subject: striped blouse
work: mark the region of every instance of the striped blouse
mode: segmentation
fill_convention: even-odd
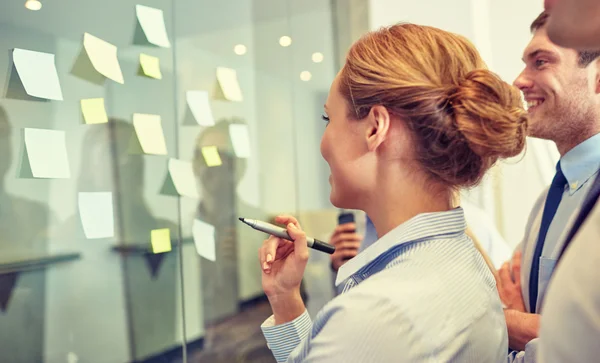
[[[459,208],[446,212],[421,214],[397,227],[339,269],[337,284],[343,283],[343,293],[328,303],[318,314],[313,323],[307,312],[290,322],[275,326],[272,315],[261,326],[268,345],[278,362],[504,362],[508,347],[507,334],[503,311],[496,289],[495,281],[481,256],[465,233],[466,225],[463,210]]]

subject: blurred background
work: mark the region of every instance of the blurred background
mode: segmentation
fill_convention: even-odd
[[[4,87],[0,106],[0,361],[8,363],[167,362],[274,362],[260,331],[260,323],[271,314],[261,289],[257,250],[266,236],[238,223],[237,216],[266,220],[284,212],[297,216],[309,235],[328,241],[339,212],[329,203],[328,167],[319,154],[319,143],[325,124],[320,118],[330,85],[351,43],[367,31],[398,22],[415,22],[462,34],[474,42],[492,70],[511,83],[522,69],[521,54],[530,37],[529,25],[542,9],[542,1],[438,0],[139,0],[147,9],[130,0],[81,1],[33,0],[5,0],[0,15],[1,83]],[[530,139],[525,154],[495,167],[480,186],[464,193],[464,199],[484,211],[511,249],[520,242],[530,208],[542,190],[551,180],[558,154],[552,144]],[[309,311],[314,315],[334,295],[328,255],[313,251],[302,288]],[[84,42],[86,32],[116,47],[116,69],[114,47]],[[55,55],[53,61],[37,52],[20,59],[14,48]],[[102,98],[99,109],[81,101]],[[52,71],[58,76],[60,98],[53,85]]]

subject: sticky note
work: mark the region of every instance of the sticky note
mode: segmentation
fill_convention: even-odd
[[[218,152],[218,150],[216,146],[204,146],[206,147],[202,147],[201,151],[206,164],[209,167],[219,166],[222,165],[222,161]]]
[[[162,10],[140,5],[136,5],[136,13],[139,24],[141,27],[148,42],[159,47],[170,48],[171,45],[167,33]]]
[[[209,96],[208,92],[204,91],[186,91],[186,97],[188,105],[197,123],[202,126],[211,126],[215,124],[212,112],[209,101]]]
[[[197,253],[201,256],[211,261],[216,261],[215,240],[215,228],[211,225],[200,220],[195,219],[193,223],[193,237]]]
[[[236,70],[228,68],[222,67],[217,67],[217,79],[221,88],[221,89],[226,100],[239,102],[243,101],[243,98],[240,86],[238,81],[237,74]]]
[[[168,163],[168,168],[171,179],[178,195],[194,198],[198,198],[199,197],[196,186],[196,182],[191,162],[189,162],[171,158]]]
[[[242,158],[249,158],[251,153],[250,148],[250,142],[249,135],[248,126],[243,124],[229,124],[229,130],[230,136],[234,151],[237,157]]]
[[[78,203],[80,218],[85,235],[89,239],[109,238],[114,236],[114,225],[113,198],[111,192],[80,192],[78,195]]]
[[[170,229],[166,228],[162,229],[151,230],[151,239],[152,251],[154,254],[168,252],[172,250],[171,244],[170,233]]]
[[[108,122],[108,117],[106,113],[104,99],[102,98],[94,98],[92,99],[84,99],[80,100],[82,113],[86,124],[99,124]]]
[[[46,99],[57,100],[63,100],[62,92],[55,64],[55,55],[53,54],[21,49],[14,49],[12,54],[13,58],[13,62],[25,91],[29,96]]]
[[[103,75],[103,76],[119,83],[124,84],[124,80],[120,65],[117,56],[117,47],[112,44],[107,42],[88,33],[84,33],[84,47],[91,62],[96,71]]]
[[[140,67],[144,75],[148,77],[158,79],[162,79],[162,76],[160,68],[160,62],[159,58],[148,55],[141,53],[140,56]]]
[[[65,141],[65,132],[56,130],[24,128],[24,138],[26,151],[30,169],[33,177],[38,178],[70,178],[70,172]]]
[[[142,114],[136,114],[133,115],[133,122],[134,128],[142,150],[146,154],[163,155],[167,155],[167,150],[162,127],[160,115]]]

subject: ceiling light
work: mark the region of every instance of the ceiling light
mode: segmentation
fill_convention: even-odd
[[[247,48],[245,45],[241,44],[237,44],[236,46],[235,44],[234,50],[235,54],[240,55],[240,56],[246,54],[247,50]]]
[[[319,52],[316,52],[312,54],[312,61],[315,63],[320,63],[322,62],[324,58],[323,54]]]
[[[279,44],[283,47],[287,47],[291,45],[292,41],[292,39],[288,36],[282,36],[279,40]]]
[[[300,79],[303,81],[307,82],[311,80],[312,76],[312,74],[308,71],[304,71],[300,73]]]
[[[30,10],[35,11],[40,10],[42,7],[42,3],[38,0],[27,0],[25,3],[25,7]]]

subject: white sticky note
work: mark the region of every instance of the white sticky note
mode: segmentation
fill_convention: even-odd
[[[167,33],[162,10],[141,5],[136,5],[136,14],[140,25],[149,43],[153,44],[160,47],[170,48],[171,46]]]
[[[197,253],[201,256],[211,261],[216,261],[215,240],[215,228],[211,225],[200,220],[195,219],[193,223],[193,236],[196,249]]]
[[[234,151],[237,157],[242,158],[249,158],[251,154],[248,126],[243,124],[229,124],[229,130],[230,136]]]
[[[135,131],[143,151],[145,154],[163,155],[167,155],[167,150],[162,127],[160,115],[142,114],[133,114],[133,123]]]
[[[112,44],[107,42],[88,33],[84,33],[84,47],[91,62],[95,69],[102,75],[119,83],[124,84],[124,80],[120,65],[117,56],[117,47]]]
[[[237,74],[236,70],[228,68],[222,67],[217,67],[217,79],[218,81],[224,96],[227,100],[239,102],[243,101],[243,98],[240,86],[238,81]]]
[[[96,98],[92,99],[84,99],[80,100],[82,113],[86,124],[93,124],[108,123],[108,117],[106,113],[104,99],[102,98]]]
[[[110,238],[114,236],[114,225],[113,198],[111,192],[80,192],[78,195],[78,200],[79,212],[84,232],[88,239]]]
[[[54,100],[63,100],[62,92],[55,64],[55,55],[51,54],[21,49],[13,49],[13,61],[16,69],[24,88],[28,95],[35,97]]]
[[[158,79],[162,79],[162,74],[160,68],[160,61],[158,57],[154,57],[146,54],[140,53],[140,65],[144,75],[148,77]]]
[[[168,169],[172,180],[176,190],[179,195],[194,198],[199,198],[199,196],[196,187],[196,182],[193,170],[192,163],[190,162],[180,160],[171,158],[168,163]]]
[[[210,105],[208,92],[204,91],[186,91],[186,97],[188,105],[197,123],[202,126],[211,126],[215,125],[214,119]]]
[[[25,144],[30,167],[33,177],[38,178],[70,178],[70,172],[65,141],[65,132],[56,130],[25,128],[24,133]]]

